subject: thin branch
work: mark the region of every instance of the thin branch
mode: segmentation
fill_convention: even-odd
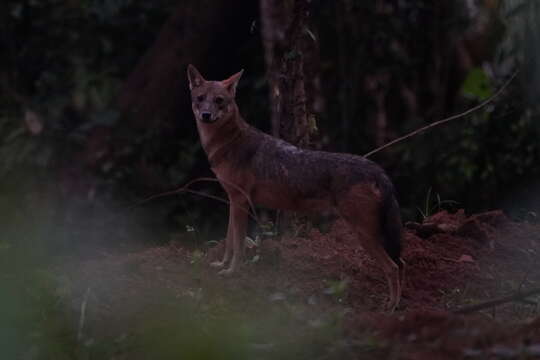
[[[83,330],[85,323],[86,315],[86,311],[89,293],[90,293],[90,287],[88,287],[83,298],[83,300],[81,304],[81,309],[80,313],[78,329],[77,336],[77,342],[81,342],[83,335]]]
[[[249,205],[249,209],[243,209],[260,227],[261,223],[257,215],[256,210],[249,196],[241,188],[234,184],[221,180],[214,178],[205,177],[201,177],[190,181],[183,186],[174,190],[169,191],[153,195],[138,201],[134,204],[130,206],[127,210],[131,210],[134,208],[161,197],[183,193],[189,193],[216,200],[226,204],[230,204],[229,201],[221,197],[190,189],[189,188],[191,185],[197,182],[225,182],[225,184],[234,188],[242,194],[246,199]]]
[[[486,309],[493,308],[499,305],[515,301],[521,301],[526,298],[535,295],[540,294],[540,288],[537,288],[526,291],[519,291],[511,295],[491,300],[485,302],[463,307],[459,309],[453,311],[453,313],[458,314],[467,314],[478,311]]]
[[[435,122],[421,128],[413,131],[403,136],[391,141],[386,144],[371,151],[365,154],[364,153],[364,157],[368,157],[384,149],[418,134],[437,126],[441,125],[450,121],[464,117],[472,113],[477,111],[490,103],[501,94],[509,85],[512,82],[519,72],[520,71],[515,71],[513,74],[496,93],[478,105],[462,113],[458,114],[452,116]]]

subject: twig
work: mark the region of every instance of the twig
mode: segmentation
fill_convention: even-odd
[[[492,308],[505,303],[516,301],[520,301],[530,296],[540,294],[540,288],[537,288],[522,292],[519,291],[512,295],[507,296],[476,304],[469,306],[463,307],[459,309],[453,311],[453,313],[458,314],[467,314],[481,310]]]
[[[415,135],[423,132],[432,128],[443,124],[456,119],[464,117],[484,107],[490,103],[502,93],[509,85],[512,82],[519,72],[517,69],[513,74],[504,84],[497,92],[484,101],[478,105],[466,111],[435,122],[421,128],[413,131],[403,136],[393,140],[365,154],[364,153],[364,157],[368,157],[380,151],[397,143],[407,139]]]
[[[86,310],[88,298],[90,291],[90,287],[88,287],[85,293],[83,300],[81,304],[81,310],[77,335],[77,341],[79,342],[82,340],[84,324],[85,324],[86,314]]]
[[[221,181],[215,178],[201,177],[190,181],[183,186],[174,190],[169,191],[153,195],[143,199],[130,206],[127,210],[130,210],[141,205],[158,198],[181,193],[185,192],[213,199],[221,202],[227,204],[231,203],[227,200],[217,196],[205,193],[190,189],[188,187],[195,183],[204,181],[207,182],[225,182],[229,186],[233,187],[243,195],[246,199],[249,205],[249,209],[243,209],[260,227],[261,223],[257,215],[256,210],[249,196],[241,188],[234,184],[221,180]]]

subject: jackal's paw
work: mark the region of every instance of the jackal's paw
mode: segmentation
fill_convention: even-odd
[[[210,266],[216,268],[222,268],[225,264],[225,262],[223,261],[215,261],[211,263],[210,262]]]
[[[225,276],[230,276],[235,273],[235,269],[231,267],[224,269],[218,272],[218,275]]]

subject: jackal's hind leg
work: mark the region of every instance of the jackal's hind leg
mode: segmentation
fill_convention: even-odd
[[[395,310],[399,304],[401,293],[400,268],[389,256],[383,246],[383,240],[381,231],[380,208],[381,201],[379,192],[371,186],[361,184],[353,187],[345,194],[337,199],[338,212],[357,234],[360,243],[369,256],[370,255],[382,269],[388,285],[389,291],[389,298],[388,307],[390,311]]]
[[[399,304],[401,295],[401,269],[388,255],[380,242],[380,240],[375,238],[370,240],[364,238],[362,242],[364,248],[368,254],[372,256],[377,263],[381,266],[388,284],[389,292],[389,298],[387,306],[387,309],[392,312],[396,309]]]

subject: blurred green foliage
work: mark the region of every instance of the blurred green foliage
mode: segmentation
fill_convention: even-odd
[[[461,91],[463,95],[482,101],[487,99],[494,94],[493,93],[489,80],[484,71],[480,68],[473,68],[469,73],[466,78],[463,84]]]
[[[183,359],[205,360],[224,359],[308,359],[326,352],[329,359],[339,359],[343,351],[349,351],[349,347],[341,345],[343,334],[340,327],[347,310],[341,307],[326,308],[321,312],[314,303],[309,304],[290,289],[277,289],[279,296],[267,297],[268,289],[233,289],[224,279],[201,278],[201,267],[186,260],[174,261],[173,277],[181,286],[166,285],[160,274],[144,272],[143,268],[153,256],[129,258],[126,254],[120,255],[111,262],[111,256],[85,261],[81,257],[59,252],[48,239],[58,235],[52,230],[49,217],[34,209],[24,209],[18,206],[8,207],[4,201],[0,206],[2,214],[12,212],[12,217],[2,217],[2,226],[6,231],[0,246],[0,342],[3,358],[10,359]],[[108,238],[117,240],[116,229],[110,228]],[[85,223],[81,217],[76,223]]]

